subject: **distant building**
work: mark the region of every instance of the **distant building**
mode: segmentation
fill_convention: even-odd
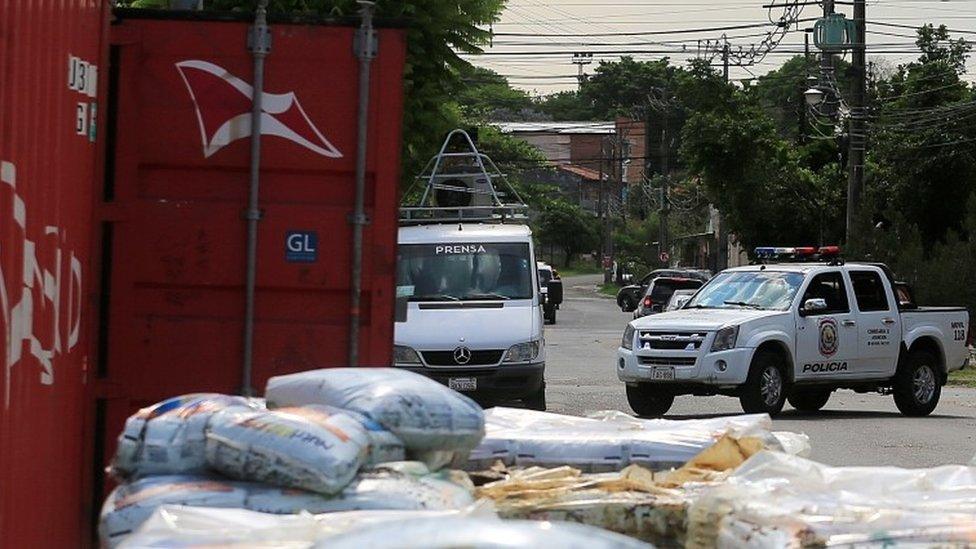
[[[518,138],[536,147],[557,170],[532,170],[529,175],[540,181],[558,186],[564,198],[581,206],[585,210],[595,214],[599,203],[600,179],[611,181],[611,167],[607,161],[602,162],[601,146],[605,149],[607,138],[616,135],[616,122],[571,121],[567,122],[498,122],[493,124],[503,132]]]

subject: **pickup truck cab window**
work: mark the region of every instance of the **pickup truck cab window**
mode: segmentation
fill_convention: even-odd
[[[867,312],[886,311],[890,310],[886,291],[880,274],[873,271],[862,271],[850,270],[850,275],[854,293],[858,308],[861,312]]]
[[[839,271],[818,274],[811,281],[800,303],[801,309],[808,300],[815,299],[823,299],[826,303],[827,309],[808,313],[805,316],[817,316],[849,313],[850,311],[846,288],[842,275]]]

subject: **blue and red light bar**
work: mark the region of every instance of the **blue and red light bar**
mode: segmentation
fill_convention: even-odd
[[[825,246],[819,247],[808,246],[804,247],[759,247],[755,248],[754,253],[757,259],[802,260],[814,261],[820,259],[834,258],[840,256],[841,250],[839,246]]]

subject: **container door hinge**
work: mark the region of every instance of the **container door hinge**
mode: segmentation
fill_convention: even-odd
[[[368,215],[364,214],[359,215],[353,214],[349,214],[348,219],[349,223],[355,225],[368,225],[371,221]]]
[[[245,209],[242,213],[242,218],[246,220],[261,220],[263,217],[263,210],[259,209]]]
[[[255,54],[262,54],[266,55],[270,52],[272,45],[272,35],[270,27],[265,24],[249,27],[247,42],[248,50]]]

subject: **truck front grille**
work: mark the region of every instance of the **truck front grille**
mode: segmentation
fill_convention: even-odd
[[[504,351],[500,350],[472,350],[470,360],[463,364],[459,364],[455,359],[453,350],[451,351],[423,351],[422,354],[425,362],[431,366],[477,366],[496,365],[501,359]]]
[[[640,348],[644,349],[667,350],[698,350],[706,337],[706,332],[660,332],[641,330],[639,338]]]
[[[638,361],[640,365],[659,366],[674,366],[678,367],[683,366],[693,366],[696,361],[696,357],[673,357],[651,356],[638,356]]]

